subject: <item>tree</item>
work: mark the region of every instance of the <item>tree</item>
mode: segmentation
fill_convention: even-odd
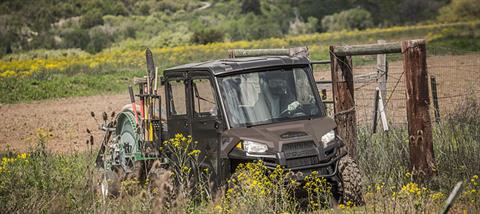
[[[224,37],[224,33],[219,30],[212,28],[202,28],[195,31],[194,32],[192,36],[191,41],[193,43],[202,44],[206,44],[210,43],[223,41]]]
[[[257,15],[258,15],[262,14],[261,7],[261,5],[260,0],[243,0],[242,3],[241,12],[245,14],[251,12]]]
[[[85,29],[91,28],[98,25],[102,25],[104,23],[103,20],[103,16],[100,10],[98,9],[94,9],[96,10],[91,10],[86,13],[87,14],[82,15],[80,22],[81,27]]]
[[[480,1],[478,0],[453,0],[451,3],[441,8],[439,13],[438,20],[444,22],[452,22],[465,20],[469,20],[478,19],[480,16]]]
[[[449,0],[351,0],[352,6],[360,7],[365,9],[370,12],[374,16],[372,16],[374,24],[386,25],[414,23],[429,19],[434,18],[437,14],[438,9],[445,4]]]
[[[350,30],[357,29],[361,30],[369,27],[373,26],[372,16],[367,10],[359,8],[354,8],[356,9],[352,9],[333,14],[334,15],[325,16],[322,20],[322,26],[325,30],[330,31]]]
[[[302,21],[299,17],[297,17],[294,19],[295,20],[290,22],[289,34],[294,35],[304,34],[313,33],[315,32],[317,27],[318,21],[318,19],[314,17],[309,17],[307,21],[307,22]]]

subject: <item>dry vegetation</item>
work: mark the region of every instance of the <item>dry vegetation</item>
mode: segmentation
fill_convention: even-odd
[[[480,110],[477,100],[472,99],[456,107],[457,111],[449,115],[443,123],[435,126],[434,133],[434,146],[437,164],[436,168],[438,175],[428,182],[420,183],[414,182],[408,168],[408,143],[405,131],[400,129],[387,133],[371,135],[366,131],[360,130],[359,155],[358,161],[363,173],[365,206],[355,207],[350,202],[329,208],[330,185],[323,179],[312,174],[303,185],[293,181],[290,173],[280,167],[270,172],[260,162],[241,166],[227,188],[223,188],[213,196],[204,178],[192,183],[190,178],[201,160],[192,140],[179,135],[169,141],[170,149],[189,148],[178,154],[190,160],[173,167],[173,183],[179,190],[165,203],[160,204],[156,202],[158,194],[146,181],[126,180],[122,182],[120,196],[116,198],[103,198],[95,190],[98,186],[99,171],[93,167],[94,154],[90,151],[60,155],[52,153],[44,147],[49,144],[50,135],[48,131],[40,130],[36,133],[36,147],[26,153],[11,154],[2,158],[0,180],[0,210],[7,212],[15,211],[58,212],[133,212],[148,213],[162,211],[181,213],[277,213],[360,212],[364,213],[383,212],[438,212],[444,201],[456,181],[465,181],[465,187],[453,209],[454,212],[478,213],[480,209],[480,191],[479,169],[480,156],[479,133]],[[308,194],[304,197],[295,197],[295,188],[303,189]],[[208,170],[201,173],[208,176]]]

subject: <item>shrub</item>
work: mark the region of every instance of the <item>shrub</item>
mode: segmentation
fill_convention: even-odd
[[[480,14],[480,2],[477,0],[452,0],[449,4],[441,8],[439,12],[439,16],[436,18],[440,21],[447,22],[451,22],[465,20],[471,20],[478,19]]]
[[[206,44],[215,42],[219,42],[223,41],[224,37],[224,33],[217,29],[211,28],[203,28],[195,31],[192,36],[191,41],[192,43],[201,44]]]
[[[89,33],[90,38],[90,42],[86,48],[87,51],[91,53],[95,53],[99,52],[105,48],[110,46],[111,43],[113,38],[112,37],[113,32],[109,32],[109,28],[108,30],[107,27],[100,26],[98,27],[92,28]]]
[[[373,20],[371,14],[367,10],[359,8],[354,9],[346,10],[339,13],[331,14],[333,15],[325,16],[322,20],[322,26],[324,30],[329,31],[352,30],[356,29],[360,30],[368,28],[373,26]]]
[[[316,31],[318,23],[318,19],[314,17],[309,17],[307,22],[304,22],[297,17],[294,21],[290,22],[289,29],[288,33],[292,35],[296,35],[313,33]]]
[[[258,15],[262,14],[261,5],[261,4],[260,0],[244,0],[242,1],[241,12],[247,14],[245,13],[250,13],[250,12],[255,14]]]
[[[103,23],[103,16],[100,10],[98,9],[88,10],[84,15],[83,14],[80,20],[80,26],[85,29],[87,29],[98,25],[102,25]]]
[[[37,146],[28,152],[9,157],[3,157],[0,166],[0,211],[9,213],[35,210],[37,212],[65,212],[69,210],[73,212],[89,212],[90,208],[85,202],[92,198],[91,184],[91,180],[86,177],[89,171],[89,165],[92,165],[92,157],[85,154],[76,153],[71,155],[64,156],[51,153],[45,147],[51,135],[47,130],[39,129],[37,132]]]
[[[64,48],[79,48],[85,51],[87,47],[90,42],[90,37],[88,32],[89,31],[84,29],[78,28],[74,28],[72,29],[66,30],[66,31],[62,33],[62,41],[60,45]]]

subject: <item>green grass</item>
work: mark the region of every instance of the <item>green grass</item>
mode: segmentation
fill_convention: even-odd
[[[328,45],[356,44],[375,43],[377,39],[384,39],[388,41],[399,41],[409,39],[425,38],[430,41],[427,46],[429,54],[462,54],[480,50],[479,29],[479,21],[469,23],[458,23],[439,25],[403,27],[395,27],[383,29],[368,29],[364,31],[340,32],[305,35],[275,39],[275,38],[256,41],[243,41],[231,43],[219,43],[203,46],[185,46],[153,50],[156,61],[161,70],[178,64],[222,58],[226,57],[228,48],[242,47],[251,48],[267,48],[290,47],[306,45],[311,46],[311,58],[315,60],[322,60],[329,59]],[[133,76],[144,76],[144,57],[140,50],[144,48],[138,47],[138,50],[127,49],[123,50],[111,49],[93,56],[73,50],[65,53],[73,52],[71,56],[60,51],[53,51],[51,56],[41,51],[4,57],[1,63],[9,63],[7,59],[20,60],[19,63],[27,63],[29,57],[55,59],[64,55],[67,55],[67,65],[76,60],[75,54],[79,55],[78,59],[85,60],[85,63],[100,63],[100,66],[90,69],[88,65],[76,64],[66,68],[62,71],[51,70],[35,72],[32,77],[16,77],[2,78],[0,82],[0,103],[13,103],[54,98],[85,96],[102,93],[117,93],[125,90],[131,82]],[[354,57],[354,64],[359,65],[372,63],[371,57]],[[391,60],[401,59],[400,54],[392,54]]]
[[[1,102],[8,103],[12,103],[25,102],[35,100],[69,97],[86,96],[92,95],[117,93],[122,91],[126,91],[128,85],[133,83],[133,77],[142,75],[142,72],[125,70],[120,71],[114,71],[102,73],[87,74],[83,73],[73,75],[59,74],[45,74],[40,77],[34,78],[10,78],[3,81],[0,85],[0,92]]]
[[[437,213],[456,182],[464,180],[464,188],[452,209],[457,212],[477,213],[480,209],[480,154],[480,125],[480,106],[476,100],[470,100],[459,105],[457,113],[444,118],[442,123],[434,126],[434,147],[437,175],[432,179],[422,183],[415,183],[409,170],[408,138],[405,129],[400,128],[394,129],[387,133],[371,134],[365,129],[359,129],[358,154],[358,162],[363,175],[363,190],[367,205],[359,207],[353,207],[347,204],[333,209],[317,207],[309,202],[305,204],[291,197],[291,186],[284,186],[284,181],[288,181],[287,171],[275,170],[276,176],[265,176],[261,165],[248,165],[243,168],[234,185],[232,191],[222,191],[213,198],[199,198],[188,194],[178,198],[168,207],[159,207],[155,203],[155,194],[136,182],[122,181],[122,196],[105,200],[96,191],[99,181],[99,171],[93,167],[95,152],[88,151],[63,155],[51,153],[45,149],[49,133],[41,129],[37,134],[38,146],[30,151],[28,155],[13,155],[13,161],[3,157],[0,167],[0,210],[7,213],[14,212],[79,212],[83,213],[100,212],[150,213],[159,209],[166,209],[171,212],[206,213],[230,212],[235,213],[277,213],[283,211],[294,213],[301,212],[313,213],[322,212],[333,213],[338,211],[367,213],[378,212],[408,213],[417,212]],[[320,189],[310,189],[322,194],[313,194],[308,196],[309,201],[325,202],[324,194],[329,194],[327,186],[319,179]],[[182,176],[189,177],[188,173]]]

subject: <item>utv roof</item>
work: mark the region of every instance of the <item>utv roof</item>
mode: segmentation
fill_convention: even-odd
[[[291,65],[294,66],[307,65],[311,62],[305,57],[276,56],[263,56],[261,57],[253,57],[237,58],[223,59],[211,61],[202,62],[198,63],[191,63],[170,68],[165,70],[167,72],[183,71],[196,70],[208,70],[212,71],[213,75],[218,75],[227,74],[240,71],[272,67],[287,66]]]

